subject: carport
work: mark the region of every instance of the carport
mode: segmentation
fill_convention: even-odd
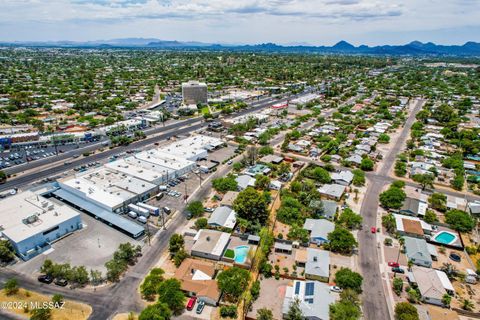
[[[133,238],[137,238],[144,234],[145,230],[143,227],[116,214],[107,211],[102,208],[79,197],[62,189],[59,189],[53,192],[54,196],[70,204],[75,207],[84,211],[103,221],[114,228],[127,234]]]

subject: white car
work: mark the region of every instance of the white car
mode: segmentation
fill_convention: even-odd
[[[233,162],[234,161],[230,160],[227,162],[227,165],[231,165]]]
[[[330,291],[338,293],[341,293],[343,291],[340,287],[336,286],[330,286]]]

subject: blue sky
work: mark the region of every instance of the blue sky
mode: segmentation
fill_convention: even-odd
[[[480,41],[480,0],[267,0],[0,0],[0,41],[72,40],[79,41],[133,37],[156,38],[164,40],[196,41],[222,43],[251,43],[273,42],[282,44],[305,43],[316,45],[331,45],[343,39],[357,45],[402,44],[415,40],[445,44],[462,44],[467,41]]]

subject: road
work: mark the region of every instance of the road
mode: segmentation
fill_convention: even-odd
[[[383,161],[383,165],[376,174],[369,176],[369,184],[362,205],[360,213],[363,217],[364,225],[369,226],[358,233],[359,251],[359,262],[361,271],[364,278],[363,287],[363,313],[365,319],[392,319],[387,303],[388,303],[383,287],[382,277],[379,266],[379,260],[376,235],[370,232],[370,226],[377,226],[377,215],[379,203],[379,195],[384,187],[390,180],[388,175],[395,161],[397,156],[402,149],[409,135],[411,127],[415,120],[415,116],[424,104],[423,100],[417,100],[414,107],[407,120],[400,135]]]

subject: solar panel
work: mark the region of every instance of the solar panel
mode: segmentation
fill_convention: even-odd
[[[300,290],[300,282],[296,282],[295,289],[295,294],[298,295]]]
[[[313,282],[310,282],[306,283],[305,291],[305,295],[310,296],[314,294],[314,284]]]

